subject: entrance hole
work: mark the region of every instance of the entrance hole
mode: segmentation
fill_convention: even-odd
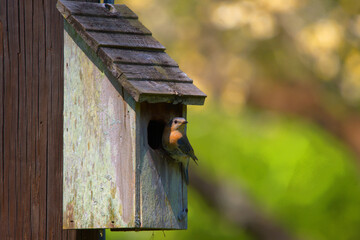
[[[162,135],[166,124],[164,121],[156,120],[150,120],[147,129],[148,143],[151,148],[153,149],[157,149],[161,147],[162,143]]]

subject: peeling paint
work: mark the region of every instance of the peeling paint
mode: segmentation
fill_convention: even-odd
[[[121,167],[127,164],[132,168],[132,161],[123,154],[120,154],[124,147],[120,140],[126,132],[122,132],[123,121],[121,112],[125,112],[123,99],[118,97],[119,93],[112,85],[105,75],[97,68],[74,42],[70,36],[65,31],[65,45],[64,56],[66,69],[64,73],[64,130],[64,172],[64,189],[63,193],[64,219],[64,228],[113,228],[130,227],[134,225],[133,216],[123,216],[124,207],[135,215],[134,202],[125,207],[123,202],[129,203],[134,201],[134,189],[123,190],[124,186],[128,189],[126,177]],[[126,138],[130,141],[130,133]]]

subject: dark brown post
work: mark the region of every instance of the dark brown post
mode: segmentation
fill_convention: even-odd
[[[62,118],[63,102],[63,19],[56,8],[56,0],[0,0],[0,7],[0,216],[0,231],[1,239],[99,239],[99,230],[83,231],[62,231],[62,130],[63,122]]]

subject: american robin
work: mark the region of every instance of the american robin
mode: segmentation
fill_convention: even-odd
[[[165,126],[164,131],[162,138],[162,143],[163,147],[168,154],[175,160],[181,163],[183,171],[185,176],[186,184],[189,184],[188,167],[190,158],[192,158],[197,165],[197,160],[198,160],[194,153],[194,151],[186,135],[186,124],[188,123],[186,119],[179,117],[174,118]]]

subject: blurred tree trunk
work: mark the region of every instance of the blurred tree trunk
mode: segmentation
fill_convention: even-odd
[[[194,171],[190,171],[191,187],[193,187],[203,198],[218,214],[226,219],[229,223],[246,231],[256,239],[263,240],[286,240],[295,239],[288,234],[280,225],[276,224],[274,220],[266,216],[253,205],[252,206],[251,201],[241,189],[222,182],[214,182],[208,179],[203,178]]]
[[[249,105],[255,107],[294,115],[305,118],[314,122],[328,131],[337,137],[350,147],[356,154],[360,162],[360,114],[348,107],[337,98],[333,97],[325,90],[316,84],[304,83],[274,82],[262,81],[253,85],[250,89],[247,100]]]

